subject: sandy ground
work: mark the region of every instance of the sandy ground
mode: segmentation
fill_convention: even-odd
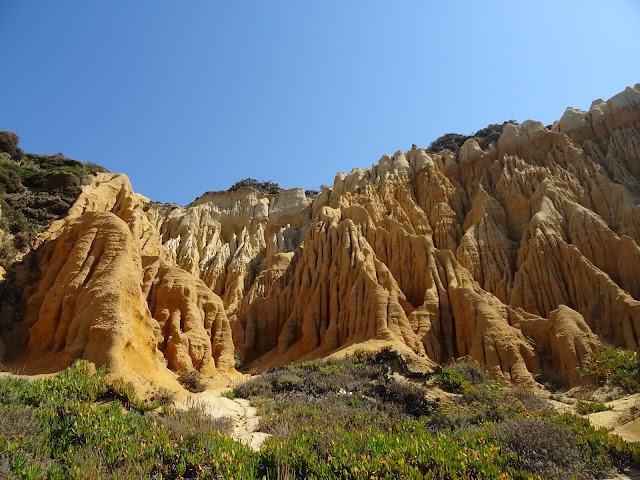
[[[256,408],[250,405],[248,400],[236,398],[232,400],[223,396],[222,393],[230,389],[215,389],[196,394],[192,394],[177,403],[175,407],[186,409],[194,406],[198,406],[202,407],[204,412],[215,418],[228,417],[232,419],[233,425],[233,430],[230,434],[232,437],[251,447],[254,451],[258,451],[266,439],[271,435],[256,430],[259,428],[259,419]]]
[[[612,428],[614,433],[618,435],[625,440],[631,442],[640,442],[640,394],[635,394],[605,403],[612,410],[590,414],[588,417],[590,422],[594,425],[603,427]]]
[[[594,426],[607,428],[611,430],[613,434],[619,435],[623,439],[629,442],[640,442],[640,394],[634,394],[603,403],[612,410],[590,414],[586,416]],[[640,480],[640,471],[636,470],[629,470],[607,478],[606,480]],[[574,404],[567,403],[560,401],[548,399],[557,411],[576,413]]]

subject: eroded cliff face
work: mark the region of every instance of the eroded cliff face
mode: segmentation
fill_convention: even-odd
[[[173,258],[221,295],[232,325],[235,344],[256,367],[327,355],[346,346],[374,338],[405,346],[437,363],[468,355],[485,364],[496,376],[525,384],[534,372],[554,376],[556,364],[562,364],[560,378],[574,385],[579,379],[576,368],[600,341],[627,348],[639,349],[640,316],[638,312],[640,263],[638,218],[640,201],[640,91],[637,85],[605,102],[598,99],[587,113],[570,108],[551,129],[532,121],[506,126],[500,140],[483,151],[475,140],[467,141],[459,154],[428,154],[423,148],[384,156],[373,168],[338,175],[333,184],[310,203],[299,189],[272,196],[246,191],[205,195],[186,208],[153,207],[153,218]],[[572,335],[558,335],[558,324]]]
[[[83,192],[64,220],[55,222],[39,239],[40,246],[13,269],[11,287],[6,289],[0,312],[2,334],[8,359],[29,374],[56,371],[69,365],[76,359],[83,358],[100,365],[108,365],[111,373],[133,380],[143,380],[162,385],[176,385],[174,372],[196,369],[205,374],[233,371],[233,348],[230,326],[220,299],[199,280],[178,267],[169,258],[143,207],[149,200],[132,192],[129,180],[123,175],[100,174]]]
[[[161,373],[195,368],[211,374],[232,368],[234,348],[243,352],[246,363],[258,368],[319,357],[365,344],[392,345],[425,366],[467,356],[483,363],[495,378],[529,385],[535,372],[572,385],[580,383],[579,367],[592,350],[603,342],[639,351],[640,344],[640,84],[606,101],[595,101],[588,112],[570,109],[549,129],[534,121],[506,126],[499,140],[483,151],[475,140],[468,140],[459,153],[430,154],[420,148],[385,156],[373,167],[340,175],[313,200],[297,188],[269,196],[250,189],[206,194],[186,207],[153,204],[133,193],[124,176],[102,177],[80,197],[67,219],[51,228],[34,254],[37,275],[25,265],[12,275],[22,283],[23,312],[14,303],[2,306],[3,338],[11,356],[25,349],[27,359],[54,356],[60,365],[80,356],[126,369],[138,361]]]

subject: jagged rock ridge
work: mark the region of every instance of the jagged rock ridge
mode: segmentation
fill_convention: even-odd
[[[640,84],[606,101],[595,101],[588,112],[570,109],[549,129],[534,121],[506,125],[500,139],[483,150],[475,140],[467,140],[459,153],[430,154],[418,148],[385,156],[373,167],[340,175],[313,200],[297,188],[269,196],[251,189],[206,194],[186,208],[154,204],[132,193],[123,176],[102,177],[93,190],[87,189],[63,225],[52,229],[37,254],[38,281],[23,280],[24,316],[3,305],[2,320],[18,321],[3,337],[6,345],[27,344],[27,357],[59,354],[66,360],[85,355],[104,363],[124,362],[121,369],[131,368],[124,352],[131,348],[158,372],[195,368],[210,372],[231,368],[233,348],[242,349],[246,362],[258,368],[323,356],[373,340],[392,346],[428,364],[468,356],[482,362],[495,377],[523,384],[531,383],[531,373],[541,373],[572,385],[580,382],[578,366],[600,342],[637,350],[640,346]],[[125,315],[129,321],[114,321],[119,329],[103,358],[89,348],[93,331],[100,339],[101,321]],[[83,319],[83,305],[104,304],[93,321]],[[113,271],[108,287],[99,282],[111,269],[99,261],[106,256]],[[59,267],[55,258],[70,259]]]

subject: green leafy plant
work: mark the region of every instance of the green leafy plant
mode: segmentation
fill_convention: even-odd
[[[600,412],[607,411],[613,409],[600,402],[593,402],[581,401],[576,404],[576,412],[582,415],[587,415]]]
[[[461,393],[463,390],[467,382],[462,372],[451,367],[443,367],[438,370],[434,376],[435,379],[443,389],[456,393]]]
[[[176,409],[148,410],[134,408],[139,401],[128,383],[109,381],[104,368],[95,369],[84,360],[48,379],[28,381],[14,377],[0,378],[0,478],[68,479],[153,478],[157,479],[202,478],[328,478],[404,478],[513,479],[572,478],[581,479],[602,478],[613,469],[640,465],[640,445],[627,443],[603,430],[594,428],[584,419],[569,414],[554,415],[543,408],[544,400],[517,389],[503,388],[494,384],[464,382],[462,394],[448,394],[449,401],[432,401],[420,416],[405,407],[419,397],[425,400],[434,381],[427,378],[415,383],[398,379],[388,366],[389,357],[363,354],[342,360],[320,361],[276,369],[263,376],[260,388],[243,389],[240,385],[234,391],[254,394],[252,401],[262,415],[260,429],[272,434],[258,453],[227,436],[234,426],[229,418],[211,418],[199,403],[184,411]],[[438,414],[456,428],[439,428],[433,420]],[[288,385],[286,390],[277,393],[271,388],[279,383]],[[463,421],[454,423],[453,414]]]
[[[221,393],[222,396],[231,400],[233,400],[236,398],[237,398],[235,393],[234,390],[228,390]]]
[[[603,347],[593,352],[586,362],[582,369],[583,373],[599,385],[608,385],[618,386],[632,393],[636,392],[640,392],[640,358],[636,352],[626,350]]]

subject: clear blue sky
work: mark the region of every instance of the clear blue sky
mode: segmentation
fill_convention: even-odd
[[[0,129],[18,132],[23,150],[38,153],[64,152],[67,156],[104,165],[111,171],[128,173],[136,191],[156,200],[186,204],[207,190],[227,189],[233,182],[246,177],[275,181],[284,187],[316,188],[321,184],[331,184],[336,172],[372,165],[382,154],[409,149],[413,142],[423,147],[445,132],[471,133],[491,123],[532,118],[548,124],[560,117],[567,105],[587,109],[594,98],[607,98],[640,80],[640,3],[634,0],[442,1],[323,0],[319,1],[109,0],[0,0],[1,90]]]

